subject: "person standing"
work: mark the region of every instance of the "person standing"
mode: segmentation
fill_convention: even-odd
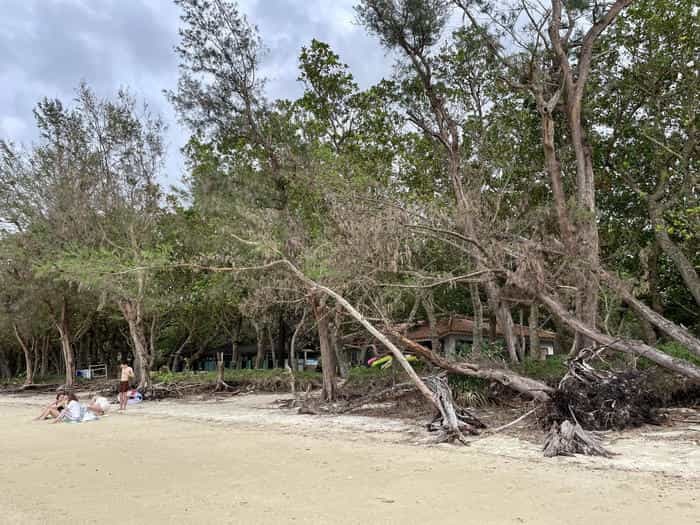
[[[127,405],[129,385],[129,380],[134,377],[134,373],[133,369],[129,366],[125,359],[122,359],[120,366],[119,398],[120,406],[119,410],[125,410]]]

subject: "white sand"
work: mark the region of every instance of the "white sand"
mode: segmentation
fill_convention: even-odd
[[[44,398],[0,398],[0,524],[50,523],[339,523],[448,523],[615,524],[700,524],[700,448],[692,436],[700,433],[691,429],[679,436],[674,430],[647,431],[613,442],[610,447],[623,455],[609,461],[588,458],[544,460],[537,447],[507,436],[495,435],[464,448],[412,446],[408,443],[423,438],[408,422],[357,417],[325,418],[292,415],[269,407],[274,396],[251,396],[218,403],[150,403],[79,426],[29,421]]]

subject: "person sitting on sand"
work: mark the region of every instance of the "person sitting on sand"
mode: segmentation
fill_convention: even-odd
[[[64,409],[67,402],[66,397],[64,393],[60,392],[56,396],[55,400],[46,407],[45,407],[40,415],[34,420],[43,420],[49,417],[57,418],[63,409]]]
[[[74,393],[69,393],[66,395],[67,405],[60,413],[52,423],[57,423],[62,421],[67,422],[78,423],[82,421],[85,413],[85,409],[79,402]]]
[[[102,416],[106,413],[109,408],[109,401],[105,397],[99,396],[95,396],[87,407],[88,411],[89,410],[93,413],[98,416]]]

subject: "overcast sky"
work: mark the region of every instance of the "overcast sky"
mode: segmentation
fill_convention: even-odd
[[[140,100],[146,100],[154,110],[163,116],[169,126],[168,143],[167,183],[177,183],[183,170],[179,149],[187,138],[187,132],[181,128],[162,92],[175,87],[177,79],[177,61],[173,49],[178,41],[179,9],[169,0],[0,0],[0,137],[29,145],[36,137],[32,112],[34,105],[44,96],[70,101],[79,82],[83,79],[102,96],[112,96],[120,86],[128,86]],[[296,78],[299,49],[313,38],[328,42],[349,66],[361,86],[367,86],[389,73],[390,61],[376,41],[355,24],[353,8],[356,0],[240,0],[239,7],[257,25],[269,51],[264,67],[270,97],[295,97],[300,91]]]

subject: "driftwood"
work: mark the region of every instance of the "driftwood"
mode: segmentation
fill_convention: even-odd
[[[566,419],[561,425],[553,423],[551,428],[545,439],[545,443],[543,449],[545,457],[564,456],[571,456],[575,454],[580,454],[596,456],[600,456],[608,458],[614,455],[602,446],[599,439],[593,434],[585,431],[577,422],[573,423]]]
[[[495,428],[488,429],[484,434],[488,434],[488,435],[497,433],[507,429],[519,423],[538,410],[539,406],[537,406],[534,408],[510,422]]]
[[[479,435],[479,430],[487,427],[478,418],[465,409],[455,405],[446,377],[443,375],[424,378],[424,382],[434,394],[434,398],[439,406],[439,411],[427,427],[429,431],[438,433],[437,442],[459,442],[463,444],[469,444],[464,434]]]
[[[434,365],[450,373],[495,381],[537,401],[549,401],[554,389],[542,382],[523,376],[504,368],[486,367],[473,363],[461,361],[451,361],[439,355],[423,345],[409,339],[397,331],[391,331],[390,335],[398,344]]]

